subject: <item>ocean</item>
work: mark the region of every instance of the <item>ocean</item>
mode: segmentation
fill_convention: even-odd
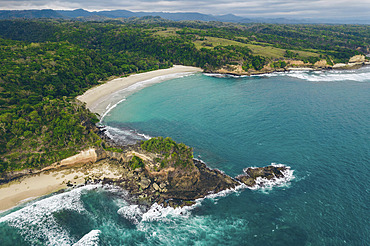
[[[258,189],[243,188],[199,200],[196,205],[181,209],[163,208],[155,204],[148,210],[128,202],[127,192],[111,186],[91,185],[44,197],[15,208],[0,215],[0,245],[253,245],[305,245],[370,245],[370,188],[369,184],[370,160],[370,66],[358,70],[336,71],[298,71],[247,77],[238,77],[200,74],[188,75],[153,85],[129,95],[105,115],[102,121],[111,137],[121,143],[130,143],[153,136],[169,137],[193,147],[195,156],[206,162],[209,167],[219,169],[233,177],[242,173],[244,168],[269,165],[273,163],[288,165],[293,171],[293,177],[287,182]]]

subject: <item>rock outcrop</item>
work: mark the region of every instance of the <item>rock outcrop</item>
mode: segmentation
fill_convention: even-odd
[[[349,61],[349,63],[362,63],[366,61],[366,59],[364,55],[358,55],[351,57]]]
[[[255,186],[258,178],[274,179],[284,176],[285,167],[270,166],[262,168],[249,168],[245,170],[245,174],[237,177],[235,179],[218,170],[208,168],[205,163],[194,158],[189,165],[185,166],[168,165],[164,167],[159,165],[158,161],[162,160],[161,154],[148,152],[142,149],[139,144],[134,146],[126,146],[121,153],[109,151],[101,149],[96,150],[92,149],[87,150],[41,170],[35,171],[29,174],[62,170],[72,173],[76,173],[75,178],[64,183],[71,187],[79,185],[76,178],[85,180],[85,184],[94,183],[99,183],[115,185],[127,190],[131,195],[132,201],[139,204],[148,205],[155,203],[173,207],[190,205],[194,204],[196,199],[205,197],[210,194],[215,194],[228,189],[234,189],[242,183],[250,187]],[[133,167],[132,162],[133,158],[139,158],[143,161],[144,165],[139,167]]]
[[[281,179],[287,178],[286,175],[287,171],[291,168],[283,165],[269,165],[271,166],[263,167],[252,167],[244,169],[244,174],[238,176],[235,178],[249,187],[256,187],[257,185],[261,185],[263,186],[264,181],[275,181]]]

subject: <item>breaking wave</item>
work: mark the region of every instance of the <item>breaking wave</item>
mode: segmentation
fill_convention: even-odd
[[[259,75],[254,75],[260,77],[274,77],[283,76],[295,78],[312,82],[326,82],[345,81],[349,81],[364,82],[369,80],[370,74],[370,67],[364,67],[357,70],[334,70],[312,71],[300,71],[278,72],[269,74]]]
[[[47,245],[71,245],[75,243],[73,238],[69,234],[69,232],[58,224],[54,216],[55,213],[63,210],[74,211],[78,213],[84,213],[86,212],[80,198],[84,192],[98,188],[100,185],[91,185],[75,189],[65,193],[55,195],[35,202],[19,210],[0,218],[0,223],[5,223],[9,226],[19,229],[20,234],[24,237],[24,239],[32,244],[36,244],[40,241]],[[91,235],[83,240],[86,244],[89,237],[90,239],[96,238],[96,232],[95,232],[93,237]]]
[[[301,70],[282,72],[276,72],[263,74],[251,75],[250,76],[246,75],[240,75],[242,76],[227,74],[205,73],[203,74],[210,77],[225,78],[235,78],[258,77],[277,77],[282,76],[295,78],[312,82],[325,82],[346,81],[350,81],[363,82],[367,81],[370,77],[370,67],[368,66],[362,68],[354,70],[322,70],[318,71],[306,70]]]
[[[283,177],[275,177],[271,179],[257,177],[255,181],[256,185],[252,187],[248,187],[249,189],[254,190],[261,190],[262,192],[266,192],[270,191],[274,187],[281,187],[288,186],[290,185],[290,181],[291,181],[296,177],[293,175],[294,171],[290,168],[292,167],[282,164],[271,163],[272,166],[277,167],[284,167],[287,169],[283,171],[282,170]],[[245,173],[247,169],[244,169]]]
[[[111,139],[118,144],[123,145],[128,145],[137,143],[139,141],[143,140],[147,140],[151,138],[152,137],[138,132],[135,130],[128,128],[120,128],[109,126],[104,126],[103,130],[105,130],[105,134]]]

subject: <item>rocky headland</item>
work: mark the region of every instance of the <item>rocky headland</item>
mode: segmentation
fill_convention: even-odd
[[[356,55],[349,59],[348,63],[340,63],[334,64],[334,62],[330,61],[331,65],[325,58],[314,63],[306,63],[300,60],[288,59],[279,60],[278,62],[280,66],[273,65],[278,61],[272,61],[265,65],[261,70],[257,70],[253,69],[244,70],[242,64],[236,65],[226,65],[218,69],[212,70],[206,70],[205,73],[211,73],[240,76],[247,75],[246,76],[264,74],[276,72],[282,72],[300,70],[310,70],[314,71],[335,69],[340,70],[344,70],[357,69],[363,67],[361,66],[370,65],[370,60],[363,55]],[[283,66],[280,64],[284,64]]]
[[[46,174],[54,176],[66,187],[76,187],[81,185],[101,183],[118,186],[129,192],[133,203],[148,205],[158,203],[165,207],[169,206],[173,207],[193,205],[197,199],[226,190],[232,190],[243,184],[251,188],[258,186],[261,179],[269,180],[284,177],[285,166],[271,166],[259,168],[247,168],[244,174],[233,178],[218,170],[207,167],[205,163],[192,157],[192,149],[182,144],[178,144],[168,138],[164,139],[160,137],[133,145],[121,147],[120,152],[101,149],[90,149],[40,170],[28,170],[21,173],[9,173],[0,180],[4,183],[17,181],[22,174],[21,180],[27,177],[34,177]]]
[[[75,187],[81,185],[101,183],[118,186],[129,192],[133,203],[148,205],[158,203],[165,207],[169,206],[174,207],[191,205],[195,203],[196,199],[203,198],[211,194],[216,194],[222,191],[234,189],[243,184],[251,188],[261,185],[260,179],[271,180],[284,177],[284,173],[288,168],[284,166],[273,166],[245,169],[244,174],[233,178],[216,169],[211,169],[203,162],[193,158],[192,149],[182,144],[178,144],[169,138],[163,138],[159,137],[133,145],[121,147],[120,152],[101,149],[89,149],[41,170],[28,172],[28,175],[39,175],[43,173],[52,173],[56,171],[63,171],[60,181],[66,176],[62,183],[67,187]],[[10,173],[7,179],[11,181],[12,177]],[[1,181],[6,182],[5,176]]]

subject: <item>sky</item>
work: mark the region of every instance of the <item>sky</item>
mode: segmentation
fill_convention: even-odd
[[[277,18],[281,17],[290,18],[319,18],[368,19],[370,14],[370,0],[229,0],[231,1],[223,0],[66,0],[62,1],[32,0],[15,0],[11,1],[7,0],[0,0],[0,10],[7,10],[42,9],[71,10],[81,8],[91,11],[112,10],[123,9],[133,11],[137,11],[152,12],[156,11],[161,12],[195,12],[218,15],[223,14],[233,14],[245,17],[258,17]]]

